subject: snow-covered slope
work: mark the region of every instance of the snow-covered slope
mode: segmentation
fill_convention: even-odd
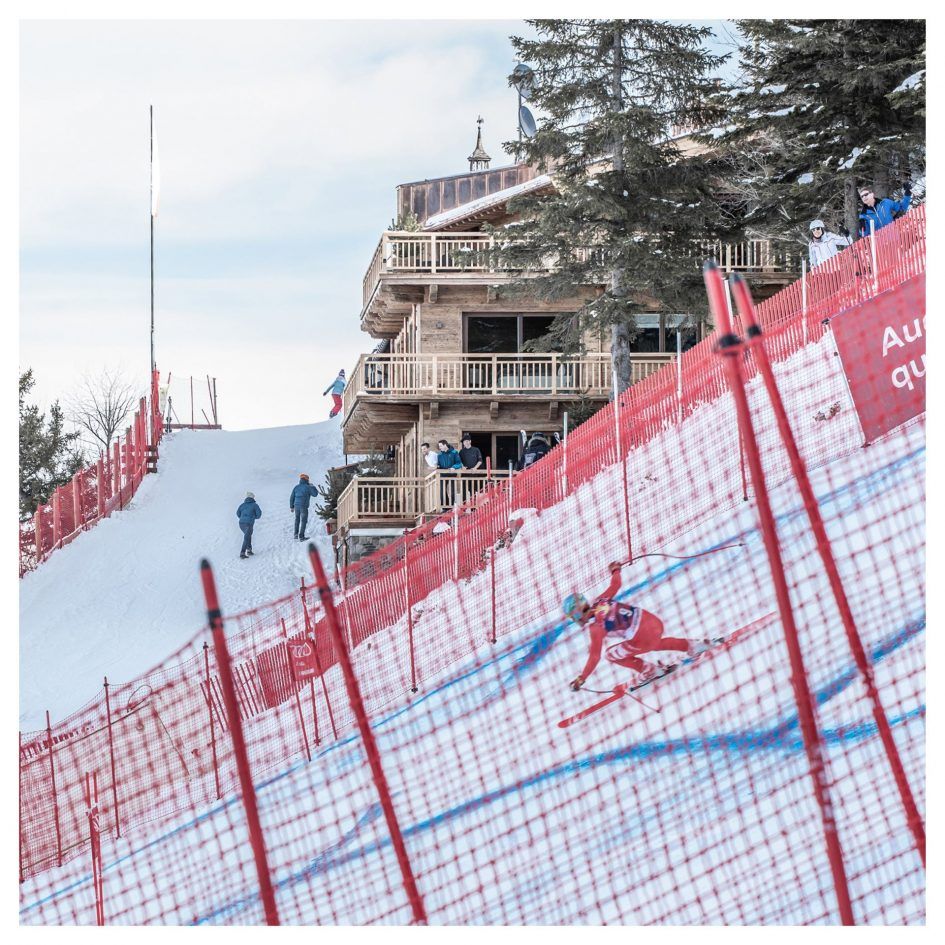
[[[308,473],[313,483],[320,483],[326,469],[343,461],[340,429],[336,422],[246,431],[177,431],[162,443],[158,475],[147,477],[130,505],[55,554],[20,582],[20,724],[25,730],[43,727],[47,708],[57,720],[94,694],[107,674],[113,681],[127,680],[155,665],[193,636],[205,620],[198,571],[199,560],[206,556],[214,566],[223,608],[233,614],[294,591],[302,576],[311,577],[304,544],[293,541],[288,499],[301,471]],[[247,490],[254,493],[263,513],[254,530],[254,558],[239,560],[241,537],[235,513]],[[312,507],[308,531],[323,554],[330,557],[330,540]]]

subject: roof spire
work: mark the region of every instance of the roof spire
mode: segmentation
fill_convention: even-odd
[[[483,119],[480,115],[477,119],[477,139],[475,148],[473,152],[468,158],[471,172],[475,171],[488,170],[490,164],[491,158],[483,148],[481,137]]]

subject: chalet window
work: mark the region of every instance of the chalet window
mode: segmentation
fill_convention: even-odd
[[[521,352],[526,341],[533,340],[547,333],[555,317],[554,315],[506,313],[485,315],[465,315],[465,353],[488,354]]]

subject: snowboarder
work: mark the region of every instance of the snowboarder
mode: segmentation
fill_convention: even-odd
[[[307,525],[309,504],[311,498],[319,494],[316,488],[310,485],[308,473],[301,473],[299,482],[290,493],[290,510],[295,512],[294,538],[301,540],[306,540],[305,530]]]
[[[687,654],[694,651],[694,644],[686,639],[663,636],[663,623],[657,616],[641,608],[613,600],[621,585],[621,562],[612,562],[609,566],[612,576],[611,581],[605,591],[590,604],[583,595],[575,593],[568,596],[563,604],[565,614],[583,625],[589,625],[590,637],[590,652],[583,670],[569,685],[575,692],[582,687],[599,662],[605,640],[614,642],[603,654],[608,661],[628,668],[644,676],[657,672],[659,668],[641,660],[638,655],[652,651],[671,650]]]
[[[254,554],[252,547],[252,538],[255,521],[259,519],[262,514],[260,506],[256,502],[253,492],[247,492],[244,500],[238,508],[236,513],[238,518],[240,528],[244,536],[239,558],[243,559]]]
[[[850,240],[846,237],[827,230],[823,221],[815,218],[810,225],[809,257],[811,269],[838,254],[842,248],[850,245]]]
[[[342,368],[333,382],[326,389],[322,396],[327,396],[330,391],[333,399],[333,407],[329,414],[330,419],[334,418],[342,409],[342,395],[346,387],[345,372]]]

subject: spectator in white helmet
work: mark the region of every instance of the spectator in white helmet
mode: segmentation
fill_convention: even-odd
[[[809,249],[809,254],[811,269],[836,255],[842,248],[851,245],[848,237],[831,232],[827,230],[823,221],[815,218],[810,224],[809,229],[810,234]]]

